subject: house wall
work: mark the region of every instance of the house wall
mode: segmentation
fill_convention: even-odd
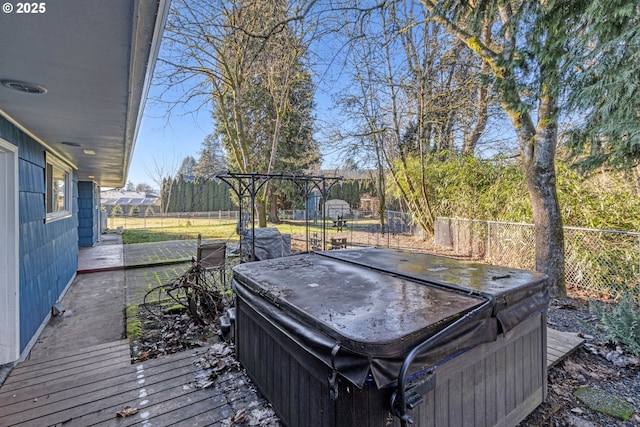
[[[93,246],[97,242],[100,232],[100,226],[99,221],[100,217],[99,206],[100,208],[99,197],[99,193],[97,185],[93,182],[89,181],[78,181],[78,242],[79,246]]]
[[[24,350],[47,317],[53,305],[74,277],[77,270],[78,250],[78,234],[77,201],[78,193],[76,172],[72,172],[72,216],[46,223],[45,190],[45,148],[0,115],[0,137],[18,147],[19,189],[19,198],[20,312],[20,352]]]

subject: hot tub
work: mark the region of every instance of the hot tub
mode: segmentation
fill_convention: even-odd
[[[284,424],[291,426],[404,426],[412,423],[419,426],[472,426],[515,425],[544,400],[546,389],[546,309],[548,301],[545,276],[534,272],[468,263],[434,256],[383,249],[365,248],[306,254],[239,265],[234,268],[234,289],[236,293],[235,339],[238,358],[259,389],[272,404]]]

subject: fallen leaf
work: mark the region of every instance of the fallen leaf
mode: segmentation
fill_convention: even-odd
[[[117,411],[117,416],[120,417],[126,417],[137,414],[138,413],[138,409],[136,408],[132,408],[128,406],[125,406],[124,409],[118,412]]]
[[[233,416],[232,421],[236,423],[240,423],[244,421],[245,419],[245,412],[246,412],[244,408],[242,408],[235,414]]]

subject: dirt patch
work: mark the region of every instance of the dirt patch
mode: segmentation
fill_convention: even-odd
[[[594,327],[597,321],[589,311],[588,302],[582,298],[570,298],[552,299],[548,313],[548,325],[558,330],[579,333],[585,340],[585,344],[573,354],[549,371],[547,401],[534,410],[520,425],[525,426],[574,426],[578,427],[601,426],[621,426],[628,427],[640,425],[640,370],[636,358],[631,357],[613,346],[601,342]],[[575,395],[575,391],[584,386],[612,394],[632,407],[635,412],[627,422],[614,417],[591,409],[579,401]]]

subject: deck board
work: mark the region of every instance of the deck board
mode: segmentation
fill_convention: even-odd
[[[68,367],[56,372],[51,372],[38,376],[30,378],[17,379],[16,381],[11,381],[11,374],[2,388],[2,393],[16,391],[23,388],[33,388],[39,385],[43,385],[47,387],[51,384],[55,384],[59,382],[65,382],[76,377],[81,377],[89,373],[96,375],[106,375],[117,367],[126,364],[130,364],[130,360],[129,356],[110,358],[107,360],[102,360],[95,363],[88,363],[70,368]]]
[[[130,347],[128,339],[96,345],[86,348],[81,351],[75,350],[71,350],[67,352],[62,352],[45,358],[35,359],[29,359],[21,363],[13,369],[12,374],[24,370],[30,370],[35,369],[35,366],[42,367],[54,366],[58,364],[60,360],[64,360],[66,362],[76,360],[81,360],[101,354],[111,354],[115,352],[130,354]]]
[[[95,355],[87,355],[84,359],[73,360],[69,361],[62,359],[57,365],[47,366],[33,366],[29,368],[24,368],[14,373],[12,373],[9,384],[27,381],[33,379],[49,375],[55,376],[72,374],[78,371],[85,371],[90,367],[93,369],[97,367],[108,366],[130,360],[130,356],[128,352],[120,352],[116,353],[110,353]]]
[[[123,382],[133,388],[137,388],[135,381],[129,381],[134,373],[129,366],[116,371],[112,377],[102,380],[87,377],[87,381],[78,386],[72,384],[68,387],[62,385],[56,389],[43,390],[48,394],[33,398],[33,392],[30,397],[27,393],[13,397],[11,407],[4,410],[18,412],[25,410],[33,411],[37,408],[47,405],[59,405],[71,400],[76,404],[90,398],[98,398],[102,395],[109,396],[117,391],[124,392]],[[169,380],[179,381],[180,377],[190,373],[194,370],[189,366],[185,366],[183,358],[166,364],[157,373],[147,375],[147,380],[154,383]]]
[[[547,369],[550,369],[563,360],[579,348],[585,340],[581,338],[575,333],[558,331],[551,328],[547,328]]]
[[[155,426],[188,425],[194,426],[217,425],[240,409],[262,401],[253,390],[246,376],[240,372],[228,372],[217,379],[215,388],[199,389],[194,386],[195,377],[200,370],[192,362],[204,349],[189,350],[162,358],[131,364],[128,342],[118,341],[43,359],[29,360],[18,365],[9,376],[0,390],[0,417],[2,426],[53,425],[64,423],[65,427],[96,425],[127,426],[148,422]],[[575,334],[548,329],[547,338],[547,365],[549,369],[577,349],[584,341]],[[140,412],[130,417],[116,419],[116,413],[126,406],[137,408]],[[528,351],[525,347],[516,351]]]

